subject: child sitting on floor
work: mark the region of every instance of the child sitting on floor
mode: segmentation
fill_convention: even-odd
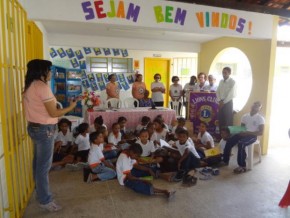
[[[125,117],[121,116],[120,118],[119,116],[117,123],[119,124],[120,128],[120,132],[123,136],[126,132],[126,127],[127,119]]]
[[[87,123],[81,123],[77,128],[78,133],[79,133],[74,143],[74,147],[73,150],[77,150],[78,151],[73,153],[75,153],[75,159],[73,164],[67,164],[66,167],[71,170],[78,170],[84,167],[85,166],[87,166],[87,162],[88,154],[90,149],[89,132],[89,124]]]
[[[150,121],[150,117],[146,116],[143,116],[141,120],[141,124],[138,124],[136,128],[135,134],[138,135],[139,133],[142,129],[147,127],[148,123],[150,123],[151,119]]]
[[[142,147],[138,144],[135,143],[130,146],[128,150],[124,150],[120,155],[117,161],[116,169],[117,173],[117,177],[120,185],[125,186],[133,190],[138,193],[146,195],[154,195],[161,194],[168,198],[168,199],[172,198],[176,191],[170,191],[156,188],[148,181],[141,178],[143,177],[153,175],[151,176],[155,176],[154,172],[149,168],[142,166],[138,165],[136,159],[138,159],[142,153]]]
[[[96,117],[94,121],[94,125],[90,128],[90,132],[94,132],[99,130],[99,128],[104,127],[107,129],[107,127],[104,123],[103,118],[100,114],[100,116]]]
[[[200,157],[203,158],[205,157],[204,150],[212,148],[214,148],[214,142],[213,138],[207,130],[207,124],[203,122],[201,122],[199,128],[199,132],[197,138],[194,140],[195,146]]]
[[[72,131],[71,133],[71,128],[72,122],[65,118],[61,118],[63,119],[60,119],[57,125],[58,125],[58,129],[59,131],[56,137],[55,142],[55,148],[57,153],[63,155],[69,154],[72,147],[73,137]]]
[[[84,168],[84,181],[91,182],[97,181],[99,180],[103,181],[107,180],[112,179],[117,176],[116,175],[115,168],[111,163],[106,161],[104,156],[102,152],[104,139],[103,134],[99,131],[90,134],[90,137],[89,135],[91,145],[88,157],[89,168]]]
[[[185,175],[191,170],[197,168],[201,166],[200,157],[196,150],[194,146],[195,145],[190,142],[188,135],[189,137],[189,134],[187,130],[183,129],[179,128],[181,129],[178,129],[177,134],[178,142],[177,140],[174,146],[177,147],[180,157],[178,160],[178,165],[177,167],[179,172],[177,174],[175,181],[181,181],[184,175]],[[170,152],[177,153],[175,152],[177,151],[173,150]]]
[[[154,142],[155,146],[157,144],[159,148],[160,144],[160,139],[165,140],[166,142],[168,131],[169,133],[168,129],[166,129],[164,125],[163,118],[162,120],[159,116],[159,118],[155,118],[153,122],[154,123],[156,136],[157,137],[155,141]]]

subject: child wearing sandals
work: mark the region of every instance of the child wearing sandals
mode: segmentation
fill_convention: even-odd
[[[138,159],[142,153],[142,148],[138,143],[134,143],[128,149],[123,151],[118,158],[116,168],[118,181],[120,185],[125,186],[133,190],[138,193],[146,195],[156,195],[161,194],[170,199],[175,195],[175,191],[170,191],[168,190],[155,188],[150,182],[141,178],[143,177],[153,175],[151,176],[155,176],[154,172],[149,168],[142,166],[138,165],[136,159]]]
[[[99,181],[97,180],[104,181],[115,178],[116,176],[115,167],[109,162],[106,161],[104,156],[102,152],[104,140],[103,134],[99,131],[90,134],[90,137],[89,135],[91,145],[88,158],[89,168],[84,168],[84,181],[90,182]]]

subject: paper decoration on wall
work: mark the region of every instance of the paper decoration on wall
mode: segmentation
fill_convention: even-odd
[[[51,58],[53,58],[57,56],[57,53],[54,48],[50,48],[50,51],[49,51]]]
[[[112,49],[114,56],[119,56],[120,54],[120,50],[118,49]]]
[[[85,60],[81,60],[79,61],[80,69],[86,69],[86,61]]]
[[[97,85],[96,82],[91,82],[91,87],[93,91],[95,91],[99,90]]]
[[[99,48],[93,48],[93,49],[95,53],[96,56],[97,54],[97,56],[102,54],[101,49]]]
[[[127,49],[121,49],[121,52],[123,57],[127,57],[128,56],[128,52]]]
[[[88,89],[90,86],[88,80],[82,80],[82,84],[84,88]]]
[[[105,81],[105,83],[108,83],[109,81],[108,76],[109,78],[109,74],[108,73],[104,73],[106,74],[103,74],[103,77]]]
[[[77,59],[75,58],[74,58],[70,60],[71,63],[73,68],[75,68],[79,67],[79,64]]]
[[[98,73],[95,75],[96,77],[97,82],[103,82],[104,81],[102,73]]]
[[[87,79],[87,75],[85,70],[82,70],[81,75],[82,80],[83,80]]]
[[[125,78],[124,74],[119,74],[117,75],[118,77],[118,81],[121,82],[125,82]]]
[[[90,54],[91,52],[91,48],[87,47],[83,47],[85,54]]]
[[[129,83],[130,84],[134,83],[134,79],[133,75],[129,75],[128,74],[127,79]]]
[[[69,58],[71,58],[75,57],[75,55],[72,49],[70,48],[66,50],[66,53]]]
[[[79,61],[80,60],[84,58],[84,57],[81,50],[77,50],[76,52],[75,50],[75,53]]]
[[[139,65],[139,60],[134,60],[134,70],[138,70],[140,66]]]
[[[101,91],[105,90],[106,88],[106,86],[104,82],[102,81],[103,82],[99,82],[98,85]]]
[[[59,48],[58,50],[57,48],[57,52],[61,58],[62,58],[66,56],[66,54],[63,48]]]
[[[120,82],[120,83],[124,89],[125,91],[129,89],[130,89],[130,87],[126,81],[122,81],[124,82]]]
[[[111,54],[111,52],[109,48],[103,48],[103,51],[106,56],[112,55]]]
[[[90,81],[91,82],[95,82],[96,80],[93,73],[89,73],[91,74],[87,74],[87,76]]]

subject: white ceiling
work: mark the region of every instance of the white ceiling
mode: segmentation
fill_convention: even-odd
[[[170,41],[178,42],[195,43],[201,43],[215,39],[221,37],[219,36],[202,34],[198,34],[172,31],[159,30],[147,28],[140,28],[125,26],[118,26],[102,24],[90,23],[86,23],[55,21],[40,21],[46,30],[47,34],[83,35],[88,36],[116,37],[128,38],[143,39],[155,40]]]

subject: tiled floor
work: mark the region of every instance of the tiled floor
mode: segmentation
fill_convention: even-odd
[[[279,218],[290,217],[290,212],[286,209],[281,209],[278,204],[286,189],[290,178],[290,162],[289,158],[290,146],[280,148],[270,149],[268,155],[263,157],[262,163],[255,165],[252,171],[239,175],[233,175],[232,170],[236,165],[236,156],[233,156],[230,165],[227,167],[220,168],[220,175],[212,178],[211,180],[199,180],[196,186],[188,188],[182,187],[180,183],[171,183],[161,180],[156,180],[152,183],[158,187],[173,189],[177,190],[175,198],[169,201],[160,196],[149,197],[138,194],[119,185],[116,180],[87,184],[82,182],[82,172],[69,172],[64,170],[51,172],[50,177],[52,191],[56,200],[63,206],[63,210],[56,213],[49,213],[39,208],[33,196],[23,216],[27,218],[50,217],[89,218],[100,217],[113,218],[150,217],[169,218],[173,217],[208,218]]]

